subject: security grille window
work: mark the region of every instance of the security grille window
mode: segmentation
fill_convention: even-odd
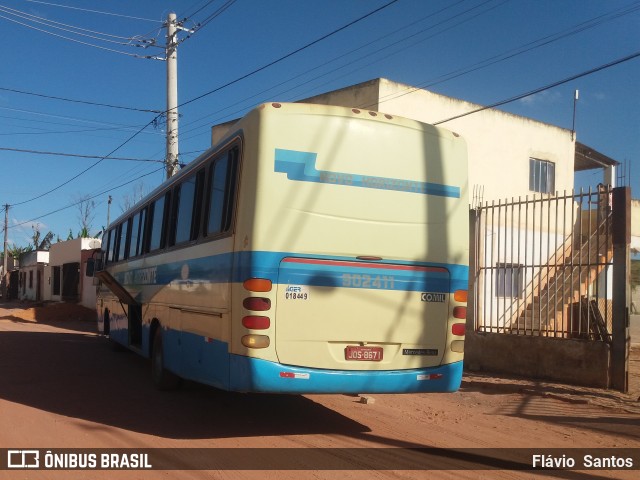
[[[540,193],[551,193],[555,192],[555,164],[548,161],[530,158],[530,167],[529,190]]]
[[[496,267],[496,297],[513,297],[522,298],[524,275],[524,268],[522,264],[498,263]]]

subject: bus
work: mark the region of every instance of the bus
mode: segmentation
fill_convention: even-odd
[[[112,341],[150,359],[153,382],[161,389],[175,388],[183,378],[229,391],[287,393],[392,393],[456,391],[461,383],[468,285],[469,225],[466,144],[458,134],[413,120],[374,111],[310,104],[266,103],[255,108],[230,128],[223,139],[111,223],[104,235],[100,258],[96,258],[98,330]]]

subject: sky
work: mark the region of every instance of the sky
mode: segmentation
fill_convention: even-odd
[[[90,233],[96,234],[122,213],[126,203],[140,191],[150,192],[164,180],[165,130],[161,112],[166,109],[165,21],[171,11],[184,20],[178,50],[179,160],[186,165],[210,146],[210,126],[239,117],[255,106],[266,101],[293,101],[380,77],[484,105],[503,101],[640,53],[640,1],[596,0],[184,0],[111,0],[0,0],[0,21],[4,40],[0,82],[0,205],[9,205],[8,242],[20,246],[30,245],[34,227],[64,240],[81,230],[79,200],[89,197],[94,204]],[[577,140],[623,163],[631,170],[626,179],[635,198],[640,174],[640,55],[613,66],[507,104],[499,109],[571,130],[575,89],[580,91],[575,120]],[[576,186],[596,185],[601,179],[600,171],[579,175]]]

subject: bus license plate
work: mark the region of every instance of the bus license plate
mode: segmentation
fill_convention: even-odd
[[[381,347],[346,346],[345,351],[345,360],[366,361],[381,361],[383,358],[383,348]]]

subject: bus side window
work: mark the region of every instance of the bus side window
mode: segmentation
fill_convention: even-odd
[[[198,233],[198,229],[202,187],[204,173],[201,171],[183,181],[175,190],[175,202],[171,244],[178,244],[197,239]]]
[[[127,241],[129,237],[129,230],[131,222],[131,218],[127,219],[120,226],[120,235],[118,253],[118,260],[122,260],[126,259],[127,249]]]
[[[169,198],[169,194],[166,195],[156,200],[153,204],[149,214],[149,221],[148,232],[149,230],[148,251],[151,252],[163,248],[165,244],[166,233],[166,216],[167,206]]]
[[[232,215],[235,184],[235,168],[237,153],[237,148],[227,152],[221,157],[217,159],[210,170],[207,211],[207,222],[205,228],[206,234],[212,236],[225,232],[231,227],[231,219]]]
[[[128,257],[131,258],[135,257],[142,253],[142,242],[146,212],[146,208],[137,213],[134,217],[131,225],[130,244]]]
[[[109,263],[113,261],[113,257],[115,240],[114,230],[113,228],[108,230],[106,242],[106,248],[107,246],[106,253],[107,251],[106,258],[106,263]]]

